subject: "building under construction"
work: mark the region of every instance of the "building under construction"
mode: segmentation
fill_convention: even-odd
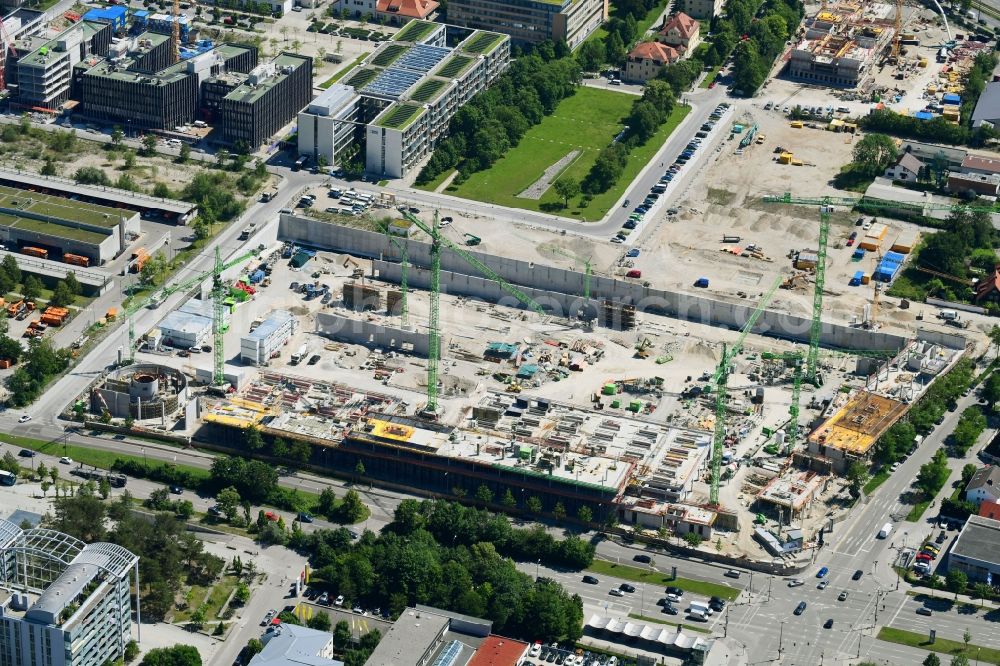
[[[827,86],[847,88],[862,87],[871,81],[880,55],[890,48],[894,33],[894,14],[897,10],[891,4],[851,2],[839,2],[826,6],[805,22],[804,35],[790,53],[788,75],[794,79]]]

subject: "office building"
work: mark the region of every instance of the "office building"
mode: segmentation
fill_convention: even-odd
[[[491,634],[492,622],[431,607],[417,605],[405,610],[387,631],[366,662],[364,666],[419,666],[431,664],[468,664]],[[521,656],[526,652],[527,644],[513,641],[521,647]]]
[[[516,42],[522,44],[537,44],[547,40],[565,41],[571,49],[575,49],[608,18],[608,0],[520,0],[513,2],[506,0],[453,0],[448,3],[447,20],[454,25],[497,32],[509,35]]]
[[[242,338],[240,343],[241,361],[255,365],[264,365],[275,355],[294,334],[297,328],[297,319],[288,310],[277,310],[255,328]]]
[[[315,162],[322,156],[328,165],[335,166],[350,154],[350,150],[355,144],[356,136],[363,126],[358,120],[360,96],[351,87],[335,84],[314,99],[298,116],[298,151],[300,155],[307,155]]]
[[[299,111],[308,105],[312,96],[312,58],[284,51],[270,62],[256,67],[239,82],[219,103],[217,122],[221,131],[223,141],[230,144],[243,144],[253,151],[295,118]]]
[[[178,62],[153,74],[135,71],[135,59],[129,56],[79,64],[75,73],[81,114],[103,122],[119,124],[129,133],[142,129],[163,130],[194,121],[200,108],[202,84],[212,77],[235,71],[247,71],[256,65],[257,53],[253,47],[223,45],[191,58]],[[161,38],[156,35],[150,35],[150,41]]]
[[[680,0],[676,6],[676,8],[694,19],[711,21],[710,20],[721,13],[723,5],[723,0]]]
[[[17,61],[16,70],[17,95],[16,104],[22,107],[32,107],[55,110],[70,99],[74,66],[90,57],[105,57],[108,53],[112,38],[113,28],[110,23],[102,22],[81,21],[66,29],[54,39],[27,38],[15,43],[15,48],[20,55]]]
[[[101,666],[123,656],[126,644],[133,639],[132,630],[133,611],[130,592],[132,582],[138,587],[138,557],[120,546],[108,543],[85,543],[67,534],[40,528],[24,530],[8,520],[0,520],[0,664],[6,666],[37,665],[56,666]],[[137,626],[140,619],[138,601],[134,610]]]
[[[398,33],[393,41],[385,43],[344,77],[340,86],[323,94],[300,116],[299,149],[301,154],[312,156],[324,155],[330,164],[335,164],[347,148],[348,124],[364,124],[366,171],[374,176],[400,178],[432,152],[455,112],[476,94],[490,86],[510,64],[510,39],[502,34],[467,30],[424,21],[412,21]],[[457,43],[453,49],[445,43]]]

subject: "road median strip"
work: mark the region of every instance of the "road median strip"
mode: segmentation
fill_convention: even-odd
[[[629,616],[631,618],[649,622],[674,626],[679,626],[688,630],[700,633],[711,634],[710,630],[704,627],[700,627],[687,624],[673,622],[669,620],[651,617],[634,613],[630,613]]]
[[[1000,664],[1000,649],[981,646],[971,643],[967,645],[962,641],[954,640],[938,637],[930,643],[928,634],[918,633],[890,627],[883,627],[876,636],[880,640],[943,654],[954,655],[963,654],[970,659],[974,659],[981,663]]]
[[[618,564],[604,560],[595,560],[586,570],[593,573],[612,576],[626,580],[663,586],[674,586],[691,593],[709,596],[716,596],[729,601],[736,600],[741,590],[724,585],[679,577],[675,579],[668,574],[652,569],[645,569],[628,565]]]

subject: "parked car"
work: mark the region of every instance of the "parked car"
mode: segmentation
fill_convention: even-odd
[[[183,488],[177,485],[172,485],[168,488],[172,494],[179,494],[177,495],[183,494]]]
[[[620,583],[619,589],[624,592],[630,593],[634,593],[636,589],[633,584],[625,583]]]
[[[932,613],[931,609],[924,607],[919,607],[916,611],[917,614],[930,617],[934,613]]]
[[[334,606],[337,607],[342,607],[344,603],[345,600],[343,595],[338,595],[334,602]]]
[[[644,563],[649,563],[652,561],[649,555],[642,554],[638,554],[634,556],[633,560],[637,562]],[[638,250],[630,250],[626,256],[632,257],[633,256],[638,256]],[[636,254],[631,254],[634,252]]]
[[[300,522],[307,523],[312,523],[314,520],[313,516],[307,512],[300,512],[297,517]]]
[[[731,578],[739,579],[741,575],[741,571],[734,569],[728,569],[724,575]]]
[[[594,576],[590,575],[584,575],[581,582],[594,585],[599,584],[599,579]]]
[[[823,626],[827,629],[831,629],[833,627],[834,621],[832,618],[828,618],[830,619],[827,619]]]
[[[23,414],[23,415],[19,417],[18,422],[21,423],[25,423],[31,420],[31,416],[27,414]]]
[[[829,581],[827,580],[823,580],[817,585],[817,589],[822,590],[826,589],[827,585],[828,587]]]
[[[807,607],[807,603],[804,601],[800,601],[796,607],[794,611],[794,615],[801,615],[805,611]]]
[[[793,578],[788,581],[787,586],[791,588],[792,587],[802,586],[804,583],[801,579]]]
[[[625,596],[623,591],[616,588],[613,588],[608,591],[611,596],[621,597]]]
[[[829,568],[824,566],[817,572],[816,577],[819,578],[824,578],[829,572]]]
[[[856,581],[861,579],[863,575],[863,571],[859,569],[860,570],[856,570],[852,576],[852,580]]]
[[[848,598],[849,592],[845,590],[838,595],[838,601],[844,601]]]
[[[721,598],[716,596],[712,596],[709,601],[709,607],[713,610],[717,612],[721,612],[725,608],[726,602]]]

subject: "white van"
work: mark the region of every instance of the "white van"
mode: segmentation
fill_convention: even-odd
[[[690,613],[700,613],[707,617],[712,617],[713,611],[706,602],[698,601],[692,601],[688,609]]]
[[[878,538],[882,539],[886,539],[892,533],[893,527],[891,523],[885,523],[881,529],[878,534]]]

